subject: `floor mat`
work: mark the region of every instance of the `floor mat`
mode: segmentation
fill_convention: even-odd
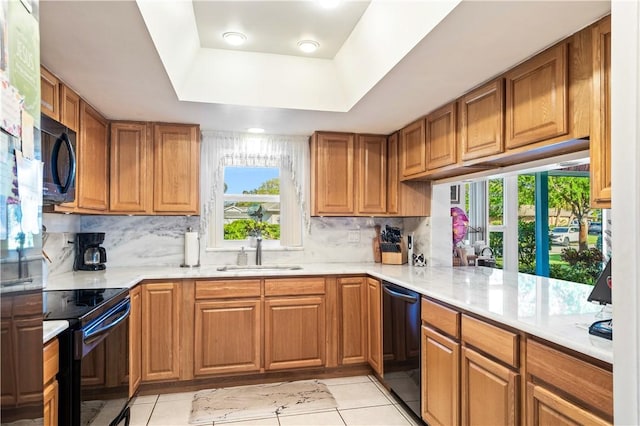
[[[217,421],[230,421],[251,419],[267,417],[276,414],[290,414],[301,412],[328,410],[337,407],[336,401],[326,385],[316,380],[299,381],[223,388],[201,391],[194,395],[189,423],[194,424],[210,423]]]

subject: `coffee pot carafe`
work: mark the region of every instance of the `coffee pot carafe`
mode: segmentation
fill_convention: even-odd
[[[107,258],[105,249],[99,245],[104,241],[105,233],[78,233],[75,240],[76,250],[74,265],[74,270],[88,270],[90,271],[105,270]]]

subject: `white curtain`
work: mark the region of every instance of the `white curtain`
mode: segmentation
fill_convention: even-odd
[[[281,173],[281,223],[286,225],[281,227],[281,246],[302,246],[302,229],[309,229],[310,224],[308,202],[310,169],[309,164],[309,146],[308,137],[300,136],[260,135],[214,131],[202,131],[201,172],[201,197],[203,205],[201,217],[201,229],[206,231],[208,238],[208,247],[220,246],[222,240],[224,177],[224,166],[280,167]]]

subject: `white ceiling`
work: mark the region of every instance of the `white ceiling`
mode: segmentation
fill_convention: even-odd
[[[326,9],[317,1],[202,1],[198,0],[193,2],[193,6],[200,43],[202,48],[228,49],[229,45],[224,42],[221,36],[225,31],[241,32],[247,36],[246,43],[236,50],[299,56],[309,56],[298,49],[297,44],[300,40],[314,40],[320,43],[318,51],[312,57],[329,59],[333,58],[350,34],[369,4],[369,1],[352,1],[343,3],[336,9]]]
[[[41,62],[110,119],[199,123],[204,130],[244,131],[250,127],[264,127],[268,133],[310,135],[315,129],[388,134],[483,82],[608,13],[610,1],[492,1],[462,1],[435,24],[397,26],[394,14],[375,15],[376,20],[365,19],[375,7],[418,3],[443,6],[441,2],[411,0],[390,2],[374,0],[355,25],[360,39],[385,33],[400,38],[406,33],[414,37],[426,28],[430,31],[410,46],[397,44],[394,63],[385,60],[395,52],[387,47],[382,56],[375,50],[342,54],[352,35],[332,59],[294,59],[326,64],[333,61],[360,65],[342,74],[335,87],[313,92],[315,80],[298,87],[305,97],[297,98],[286,76],[275,86],[262,80],[266,76],[262,68],[244,68],[242,77],[251,88],[226,81],[215,81],[219,89],[213,91],[202,75],[233,68],[219,60],[214,68],[198,67],[198,55],[204,51],[235,55],[269,55],[291,58],[287,56],[249,52],[237,52],[204,46],[196,26],[184,26],[184,22],[198,21],[197,12],[201,5],[180,9],[189,16],[173,13],[173,23],[155,27],[134,1],[41,1]],[[319,107],[281,107],[285,105],[301,105],[317,98],[325,103]],[[200,44],[183,47],[177,44],[186,35]],[[215,92],[222,92],[230,101],[210,101]],[[215,7],[233,9],[236,2],[215,2]],[[271,56],[266,56],[265,67],[272,66]],[[288,18],[288,22],[297,23],[296,18]],[[181,55],[187,60],[175,61]],[[166,53],[171,45],[174,53]],[[287,21],[278,25],[287,28]]]

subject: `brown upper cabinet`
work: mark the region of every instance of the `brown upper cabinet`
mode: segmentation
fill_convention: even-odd
[[[78,208],[99,211],[104,211],[108,209],[109,197],[108,191],[109,187],[109,130],[107,120],[86,102],[80,101],[80,132],[77,147],[77,156],[76,195]]]
[[[110,208],[112,212],[119,211],[129,213],[151,213],[153,208],[152,203],[152,149],[149,125],[145,123],[123,122],[112,122],[111,129],[110,158],[111,162],[110,174],[111,178],[110,185]]]
[[[198,214],[199,210],[199,155],[200,149],[199,126],[195,125],[165,124],[155,124],[153,133],[154,143],[154,210],[161,213]]]
[[[387,210],[387,193],[386,189],[387,171],[387,138],[383,135],[358,135],[356,147],[357,159],[357,213],[362,214],[384,214]]]
[[[345,133],[316,132],[311,139],[311,148],[312,216],[428,216],[430,206],[430,184],[426,182],[401,182],[399,174],[399,161],[400,151],[397,133],[388,137],[381,135],[356,135]]]
[[[606,53],[608,41],[606,19],[578,32],[459,98],[456,110],[455,104],[447,104],[400,130],[401,160],[401,176],[404,181],[432,180],[452,177],[489,169],[508,166],[588,149],[591,134],[592,164],[604,162],[597,177],[603,190],[600,194],[598,187],[594,188],[593,204],[597,205],[599,198],[606,206],[610,182],[608,151],[604,147],[594,148],[594,141],[607,140],[609,115],[606,94],[610,80]]]
[[[60,122],[70,129],[78,132],[80,128],[80,99],[79,95],[65,85],[60,83]]]
[[[425,122],[426,158],[427,169],[431,170],[455,164],[457,161],[457,153],[456,102],[453,102],[433,112],[426,117]]]
[[[459,100],[459,107],[460,131],[459,140],[461,148],[461,160],[470,160],[504,152],[504,80],[499,78],[468,93]]]
[[[59,98],[60,83],[58,79],[50,72],[45,68],[41,66],[41,112],[46,115],[55,120],[59,120],[60,116],[60,96]]]
[[[199,214],[199,125],[188,125],[133,122],[112,122],[111,127],[111,137],[110,156],[111,162],[110,213],[179,215],[184,214]]]
[[[355,211],[354,182],[354,163],[355,139],[354,134],[318,132],[313,135],[311,142],[311,182],[313,193],[311,201],[312,207],[312,215],[319,216],[336,216],[353,215]]]
[[[506,73],[506,148],[515,148],[563,135],[568,133],[568,88],[567,43],[561,43],[547,50]]]
[[[187,215],[199,213],[200,134],[198,125],[132,122],[110,122],[44,67],[41,68],[42,113],[57,120],[77,133],[76,144],[77,169],[76,176],[76,196],[73,202],[50,207],[50,211],[70,213]]]
[[[427,170],[426,156],[425,119],[420,119],[408,125],[400,131],[400,145],[401,173],[403,178],[409,178],[414,175],[422,173]]]
[[[611,78],[611,19],[609,15],[592,28],[593,58],[593,94],[590,141],[591,203],[593,207],[602,208],[611,208],[611,96],[610,92]]]
[[[402,181],[400,173],[400,132],[395,132],[387,138],[387,216],[429,216],[430,212],[431,190],[431,184],[427,181]]]
[[[80,96],[63,83],[53,74],[45,68],[41,66],[41,112],[54,120],[59,121],[64,125],[75,132],[79,132],[80,128]]]

